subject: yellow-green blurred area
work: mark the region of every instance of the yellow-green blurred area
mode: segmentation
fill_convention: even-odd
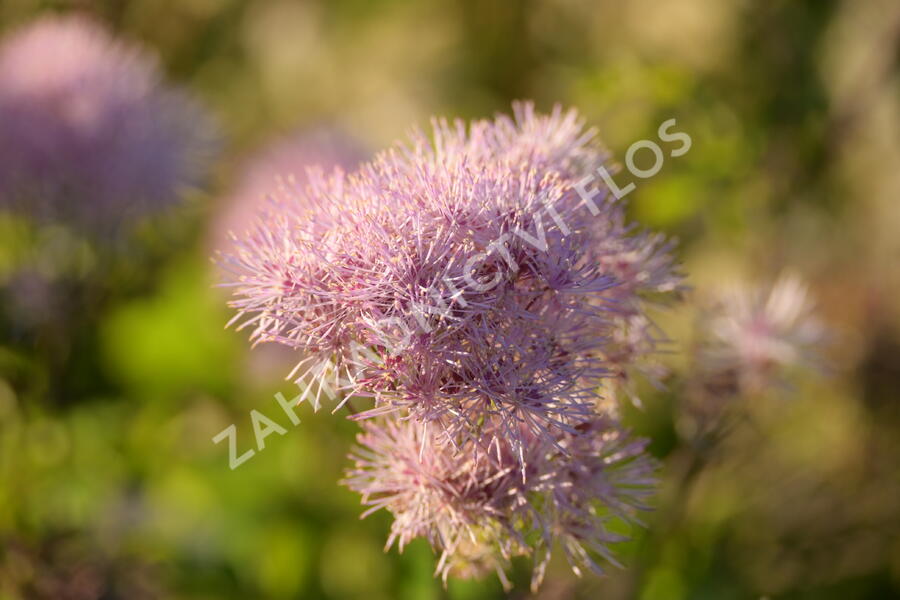
[[[384,553],[390,520],[384,513],[359,521],[359,498],[338,484],[356,427],[343,416],[301,405],[295,427],[273,397],[298,393],[285,378],[294,356],[266,347],[250,350],[244,333],[223,328],[230,316],[211,255],[212,226],[244,157],[275,136],[324,126],[342,129],[368,148],[382,148],[434,114],[475,118],[508,111],[514,99],[533,99],[543,111],[558,103],[579,108],[620,162],[633,141],[656,138],[659,125],[671,117],[692,139],[691,149],[648,180],[617,176],[638,186],[630,196],[633,218],[681,239],[679,254],[693,290],[684,307],[660,315],[679,349],[689,343],[692,298],[726,279],[768,280],[787,268],[805,275],[833,332],[826,377],[803,376],[790,390],[747,407],[747,418],[698,476],[686,498],[674,499],[685,468],[674,423],[678,383],[665,391],[643,390],[643,407],[626,411],[628,425],[653,439],[651,449],[664,463],[658,513],[645,517],[648,530],[617,549],[624,569],[611,568],[605,578],[577,578],[556,558],[538,597],[667,600],[770,598],[854,600],[900,597],[900,5],[896,0],[320,0],[163,0],[52,2],[2,0],[0,26],[3,33],[46,12],[80,9],[157,51],[169,78],[195,92],[214,112],[225,132],[214,183],[174,211],[141,227],[137,242],[108,262],[74,233],[0,217],[0,284],[23,290],[0,318],[0,598],[114,598],[257,599],[477,599],[506,597],[496,579],[442,585],[431,577],[436,559],[425,542]],[[54,291],[18,272],[19,265],[37,252],[43,258],[30,267],[45,277],[61,271],[95,283],[80,314],[54,318]],[[250,415],[254,408],[286,430],[257,449]],[[231,471],[227,443],[211,439],[234,423],[238,454],[258,449],[246,463]],[[525,563],[516,572],[513,598],[529,598]]]

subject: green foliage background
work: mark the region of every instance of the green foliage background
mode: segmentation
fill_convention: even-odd
[[[433,556],[422,541],[401,553],[381,551],[390,521],[385,514],[359,521],[359,499],[337,484],[355,428],[341,417],[300,407],[301,426],[291,427],[272,395],[293,395],[283,357],[251,354],[243,335],[222,327],[229,317],[210,262],[210,229],[243,157],[273,136],[326,124],[341,128],[372,149],[382,147],[434,114],[472,118],[509,110],[511,100],[530,97],[545,111],[556,102],[581,109],[617,157],[669,117],[693,137],[693,147],[632,193],[633,217],[682,239],[681,256],[697,294],[730,277],[773,278],[786,266],[807,276],[836,332],[827,379],[801,379],[788,400],[768,397],[748,408],[751,424],[735,433],[703,470],[686,496],[678,491],[686,460],[675,429],[677,382],[666,392],[645,390],[643,407],[626,415],[636,431],[654,437],[653,451],[666,462],[658,515],[648,517],[649,532],[619,549],[626,569],[579,581],[556,563],[539,598],[739,599],[743,598],[878,599],[900,596],[900,301],[900,5],[894,0],[636,0],[628,3],[584,0],[253,0],[164,0],[53,2],[6,0],[0,6],[0,30],[6,31],[42,13],[78,9],[95,14],[114,30],[156,49],[169,77],[196,92],[217,115],[225,131],[223,157],[210,190],[194,193],[185,206],[141,228],[139,250],[119,251],[111,261],[72,232],[40,230],[7,216],[0,219],[0,282],[10,286],[18,265],[35,251],[59,257],[40,269],[99,284],[63,322],[50,319],[28,324],[12,303],[4,309],[0,350],[0,598],[20,598],[15,585],[44,578],[68,582],[76,599],[98,580],[109,598],[258,598],[473,599],[504,597],[497,581],[452,582],[446,590],[432,578]],[[289,429],[237,470],[229,471],[227,448],[210,440],[228,424],[237,424],[239,451],[253,447],[250,410],[257,409]],[[661,317],[682,347],[689,343],[690,311],[682,308]],[[528,597],[522,564],[513,598]]]

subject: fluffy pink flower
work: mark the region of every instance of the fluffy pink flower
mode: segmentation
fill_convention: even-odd
[[[597,403],[595,390],[621,352],[610,341],[621,319],[643,313],[645,292],[669,293],[678,287],[666,244],[626,225],[621,204],[598,198],[601,214],[593,215],[572,187],[576,180],[605,163],[606,156],[574,111],[540,116],[528,105],[520,105],[514,119],[504,117],[470,124],[435,122],[432,140],[420,133],[347,176],[342,173],[312,175],[304,189],[293,189],[294,200],[270,214],[225,263],[234,273],[236,317],[256,341],[276,341],[308,352],[310,360],[297,371],[301,382],[316,374],[322,361],[330,361],[338,372],[349,371],[342,392],[374,398],[374,408],[359,417],[401,410],[441,428],[444,439],[454,446],[486,441],[478,423],[496,415],[502,424],[491,433],[522,457],[524,430],[544,441],[591,419]]]
[[[346,482],[374,510],[385,508],[395,516],[388,546],[424,536],[441,554],[437,572],[467,576],[494,569],[506,583],[504,572],[512,556],[527,555],[535,560],[533,584],[539,584],[554,544],[560,542],[574,569],[600,571],[602,562],[613,561],[610,545],[623,539],[609,528],[610,519],[632,521],[652,488],[654,464],[639,441],[632,441],[600,403],[597,388],[609,377],[622,380],[653,352],[660,338],[646,312],[649,304],[672,296],[681,288],[668,241],[626,222],[623,205],[601,194],[588,207],[574,185],[608,159],[574,111],[537,115],[530,105],[517,105],[515,116],[471,123],[436,121],[431,138],[420,132],[350,174],[311,172],[303,185],[284,186],[282,203],[275,203],[224,263],[233,275],[235,321],[250,329],[253,342],[277,342],[306,353],[293,374],[318,407],[323,390],[373,399],[371,408],[355,415],[364,429]]]
[[[363,496],[363,503],[369,507],[363,517],[382,508],[388,510],[394,517],[386,548],[397,544],[400,550],[414,538],[423,537],[441,553],[438,569],[445,578],[457,568],[476,574],[495,569],[503,577],[503,568],[520,543],[506,522],[516,501],[514,466],[496,465],[485,452],[456,453],[427,428],[408,420],[384,418],[365,422],[354,455],[355,467],[347,473],[346,485]]]
[[[219,203],[219,209],[214,213],[208,236],[208,243],[212,251],[220,252],[231,248],[237,236],[246,234],[253,229],[257,219],[291,202],[296,190],[303,190],[309,170],[331,170],[337,167],[348,171],[353,168],[365,157],[361,144],[338,131],[327,129],[319,129],[311,131],[301,131],[277,139],[252,154],[240,165],[231,190]],[[255,381],[271,380],[273,375],[288,372],[300,358],[295,348],[275,343],[262,345],[247,357],[246,366],[249,377]]]
[[[583,567],[598,574],[603,574],[602,563],[607,561],[619,567],[609,545],[627,540],[627,536],[614,532],[610,525],[616,521],[640,525],[639,512],[650,510],[649,499],[655,491],[657,463],[646,452],[646,440],[632,437],[610,418],[598,417],[579,425],[575,432],[561,434],[555,445],[545,448],[535,469],[535,477],[547,479],[551,472],[550,484],[543,484],[547,497],[543,499],[539,510],[544,529],[542,552],[544,557],[538,564],[533,581],[533,588],[540,583],[554,541],[559,540],[569,563],[578,575]]]
[[[26,211],[37,217],[73,222],[92,230],[110,230],[125,220],[157,210],[175,201],[184,187],[197,183],[203,173],[204,159],[211,149],[212,126],[205,113],[185,93],[164,87],[156,58],[137,46],[115,39],[99,25],[83,17],[45,17],[12,33],[0,45],[0,194],[0,206]]]
[[[655,464],[644,452],[644,441],[631,439],[609,419],[596,418],[580,425],[574,433],[558,433],[553,443],[545,444],[531,436],[526,470],[520,472],[518,460],[498,446],[458,452],[435,437],[434,430],[407,420],[391,417],[365,422],[353,457],[356,463],[344,483],[363,495],[363,503],[370,507],[363,516],[383,508],[395,516],[387,546],[398,543],[400,549],[416,537],[425,537],[440,554],[437,569],[446,582],[448,575],[471,576],[494,570],[508,587],[505,572],[513,556],[530,556],[534,562],[532,588],[539,586],[554,545],[559,541],[576,574],[583,568],[602,573],[601,562],[616,562],[609,545],[628,539],[609,530],[611,519],[635,523],[636,512],[646,508],[644,500],[654,485]]]

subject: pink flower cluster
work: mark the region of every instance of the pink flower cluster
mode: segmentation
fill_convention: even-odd
[[[627,539],[609,528],[616,518],[634,523],[636,511],[649,509],[646,500],[655,485],[655,462],[646,454],[644,440],[632,439],[612,419],[598,415],[569,432],[559,431],[550,445],[529,436],[525,472],[520,472],[519,459],[498,443],[484,452],[459,452],[444,442],[434,429],[423,427],[410,420],[382,418],[364,422],[353,457],[356,463],[344,483],[363,496],[363,503],[369,507],[364,515],[383,508],[395,516],[387,546],[398,545],[400,549],[416,537],[425,537],[440,553],[437,570],[446,583],[448,576],[477,576],[494,570],[508,588],[505,571],[514,556],[533,556],[532,588],[540,586],[554,544],[559,542],[576,574],[583,568],[602,574],[601,559],[617,564],[607,545]]]
[[[529,555],[535,558],[535,583],[539,582],[554,540],[560,540],[572,562],[599,570],[599,558],[610,558],[608,543],[619,539],[607,529],[610,517],[632,518],[652,480],[652,464],[640,442],[630,441],[598,391],[608,381],[625,381],[653,355],[660,337],[647,314],[648,304],[676,296],[681,286],[667,240],[626,222],[623,205],[603,190],[588,198],[575,187],[609,159],[575,111],[538,115],[530,104],[515,105],[515,116],[471,123],[435,121],[432,137],[420,132],[353,172],[310,173],[306,187],[296,185],[223,264],[233,273],[235,321],[250,329],[253,342],[279,342],[305,354],[295,374],[302,385],[314,374],[323,387],[334,377],[343,396],[371,398],[372,406],[354,417],[366,420],[349,483],[375,508],[386,507],[396,518],[390,544],[424,536],[442,553],[440,572],[466,574],[488,566],[501,571],[511,556]]]

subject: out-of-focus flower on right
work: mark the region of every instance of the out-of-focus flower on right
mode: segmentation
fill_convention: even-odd
[[[788,375],[798,368],[821,369],[824,364],[820,354],[821,346],[830,337],[827,329],[816,313],[814,301],[806,284],[796,275],[784,274],[770,287],[743,285],[734,285],[716,294],[708,309],[699,320],[699,336],[695,352],[696,364],[693,377],[705,393],[718,397],[753,395],[788,384]]]

